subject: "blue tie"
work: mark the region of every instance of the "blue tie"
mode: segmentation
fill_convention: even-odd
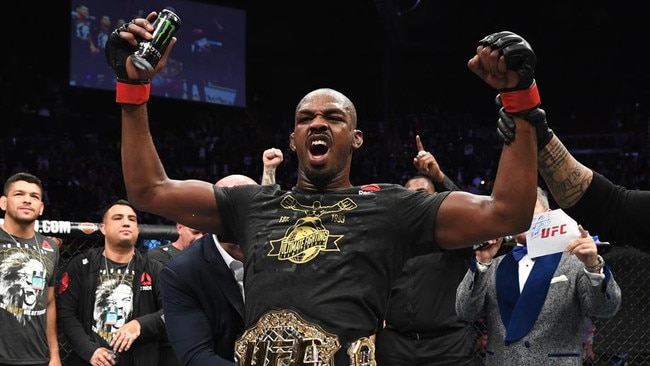
[[[515,245],[512,250],[514,259],[517,261],[521,260],[521,258],[527,254],[527,246],[517,245]]]

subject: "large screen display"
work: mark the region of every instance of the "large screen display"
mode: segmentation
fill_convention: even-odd
[[[114,0],[108,1],[96,0],[72,1],[71,9],[70,86],[110,90],[115,90],[114,71],[107,65],[104,48],[110,32],[114,29],[136,17],[145,17],[151,11],[160,12],[164,7],[171,10],[181,18],[180,28],[175,35],[178,39],[166,67],[151,80],[153,96],[246,107],[246,66],[245,39],[246,17],[245,10],[186,0]]]

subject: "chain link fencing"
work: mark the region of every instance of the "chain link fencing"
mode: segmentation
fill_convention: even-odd
[[[99,223],[76,222],[64,221],[41,221],[36,222],[36,231],[54,238],[58,241],[60,250],[60,256],[57,271],[57,279],[59,279],[68,263],[73,257],[95,247],[104,246],[104,238],[99,229]],[[178,233],[175,226],[171,225],[151,225],[139,224],[140,234],[136,247],[143,250],[159,245],[166,244],[174,241],[178,238]],[[64,365],[67,358],[72,351],[69,342],[63,333],[59,333],[60,355]]]
[[[583,366],[634,366],[650,365],[650,283],[647,279],[648,275],[647,267],[650,262],[650,254],[634,248],[608,245],[599,247],[599,251],[610,268],[615,279],[621,288],[622,296],[621,308],[614,317],[604,319],[592,318],[586,318],[584,331]],[[477,335],[476,347],[480,365],[485,358],[484,347],[487,341],[486,335],[487,329],[485,323],[477,320],[473,325]]]
[[[617,366],[650,365],[650,283],[647,279],[648,275],[647,267],[650,262],[650,254],[634,248],[613,246],[602,254],[622,290],[623,301],[621,309],[614,317],[606,319],[588,319],[585,328],[585,348],[583,353],[585,366]],[[91,248],[103,245],[103,236],[99,230],[99,224],[62,221],[37,221],[37,231],[55,238],[59,241],[60,253],[58,272],[59,277],[71,258]],[[177,239],[177,232],[175,226],[140,224],[140,237],[137,245],[144,250],[151,247],[171,242]],[[485,324],[477,322],[474,326],[481,340],[477,340],[477,352],[479,364],[483,357],[480,344],[485,342]],[[70,346],[64,335],[60,334],[60,350],[63,361],[71,351]]]

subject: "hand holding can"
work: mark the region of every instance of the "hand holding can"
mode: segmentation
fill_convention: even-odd
[[[152,35],[153,37],[151,41],[144,41],[140,43],[137,51],[133,54],[132,59],[133,63],[138,69],[143,70],[153,71],[160,60],[176,31],[180,28],[181,20],[174,12],[168,9],[163,9],[155,20],[153,24],[154,29]]]

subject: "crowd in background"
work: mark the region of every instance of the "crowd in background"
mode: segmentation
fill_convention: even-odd
[[[45,185],[45,218],[54,220],[97,221],[99,209],[125,194],[120,161],[119,124],[110,113],[95,111],[80,113],[61,113],[64,117],[40,114],[36,111],[24,111],[18,116],[24,121],[13,126],[0,140],[0,176],[6,177],[18,171],[29,171],[41,177]],[[432,152],[448,175],[463,189],[476,193],[489,193],[502,143],[496,135],[495,120],[485,121],[469,112],[449,111],[437,106],[387,118],[383,121],[359,120],[359,127],[364,133],[364,145],[354,156],[352,172],[353,183],[393,182],[402,184],[415,173],[412,161],[416,134],[422,136],[425,147]],[[174,116],[160,116],[152,122],[157,130],[156,141],[169,175],[177,179],[194,178],[215,182],[222,177],[234,173],[245,174],[259,181],[261,174],[260,154],[267,147],[276,147],[283,150],[286,159],[277,171],[277,182],[284,187],[290,187],[296,182],[296,163],[287,141],[294,122],[289,117],[279,122],[266,121],[262,114],[234,112],[222,107],[209,109],[191,116],[181,123]],[[582,162],[615,181],[630,188],[650,189],[649,115],[642,115],[638,106],[622,106],[612,112],[611,123],[587,129],[579,127],[587,124],[556,115],[550,124]],[[145,214],[142,222],[150,224],[173,224],[162,218]]]

